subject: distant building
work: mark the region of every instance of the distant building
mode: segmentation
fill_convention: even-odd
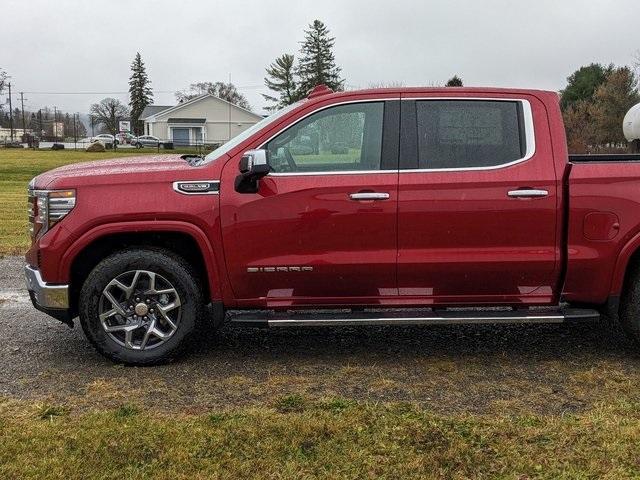
[[[166,141],[173,141],[176,145],[185,144],[208,143],[224,143],[261,120],[264,117],[210,94],[205,94],[174,106],[163,106],[151,105],[146,107],[141,114],[141,118],[144,122],[144,134],[152,135]]]
[[[56,121],[57,122],[52,122],[52,135],[55,137],[64,137],[65,133],[64,130],[64,122]]]
[[[24,129],[13,128],[13,141],[21,141],[22,137],[25,132],[28,134],[33,134],[31,129],[22,130]],[[7,142],[11,141],[11,128],[0,128],[0,142]]]

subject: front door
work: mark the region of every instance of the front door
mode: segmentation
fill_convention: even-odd
[[[524,99],[405,99],[402,103],[403,140],[400,164],[398,236],[398,282],[400,295],[420,303],[460,304],[485,303],[547,303],[552,301],[559,276],[558,181],[556,177],[545,109],[534,97]]]
[[[239,159],[232,159],[224,168],[221,190],[223,239],[230,281],[236,298],[254,305],[257,298],[268,307],[313,304],[378,303],[381,297],[396,295],[398,142],[399,102],[374,101],[330,106],[309,115],[282,131],[264,145],[269,154],[273,171],[261,180],[257,194],[238,194],[233,187]]]
[[[173,141],[176,146],[184,146],[190,144],[190,128],[172,128],[173,136]]]

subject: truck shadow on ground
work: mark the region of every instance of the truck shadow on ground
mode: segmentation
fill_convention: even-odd
[[[640,350],[621,334],[598,322],[580,324],[489,326],[344,327],[261,329],[225,324],[218,332],[202,331],[187,354],[170,363],[148,368],[130,368],[116,365],[98,355],[76,327],[72,332],[61,326],[38,324],[36,333],[3,356],[4,371],[0,373],[0,395],[65,403],[79,409],[91,408],[97,403],[115,406],[132,403],[163,411],[196,412],[241,406],[277,405],[281,398],[293,395],[312,400],[332,398],[369,402],[412,402],[441,413],[462,412],[490,413],[498,411],[565,414],[619,401],[640,401]]]
[[[296,356],[301,359],[310,360],[317,356],[348,356],[360,354],[428,357],[478,355],[507,357],[511,355],[528,356],[532,359],[561,359],[568,356],[592,356],[600,358],[635,358],[640,360],[640,349],[622,334],[602,322],[590,321],[581,323],[545,325],[499,325],[372,327],[319,327],[266,329],[243,327],[226,324],[217,332],[205,331],[194,344],[194,349],[201,354],[208,352],[239,351],[261,355],[275,355]]]

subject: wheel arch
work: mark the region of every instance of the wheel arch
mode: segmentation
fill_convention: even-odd
[[[82,283],[92,269],[105,257],[120,250],[136,246],[162,248],[177,253],[193,266],[203,284],[203,291],[208,300],[214,301],[222,298],[221,285],[215,255],[205,234],[197,227],[181,222],[143,223],[129,222],[125,224],[109,224],[90,230],[74,243],[64,254],[60,263],[60,273],[64,278],[68,278],[71,286],[70,299],[72,311],[77,311],[77,300]]]
[[[629,241],[623,247],[617,257],[612,280],[610,294],[612,296],[622,296],[629,272],[634,266],[640,264],[640,233],[638,233]]]

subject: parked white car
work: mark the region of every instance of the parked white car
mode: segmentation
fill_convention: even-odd
[[[104,144],[110,143],[112,144],[116,144],[116,146],[119,142],[118,141],[113,135],[109,134],[100,134],[93,137],[91,138],[92,142],[98,141]]]

